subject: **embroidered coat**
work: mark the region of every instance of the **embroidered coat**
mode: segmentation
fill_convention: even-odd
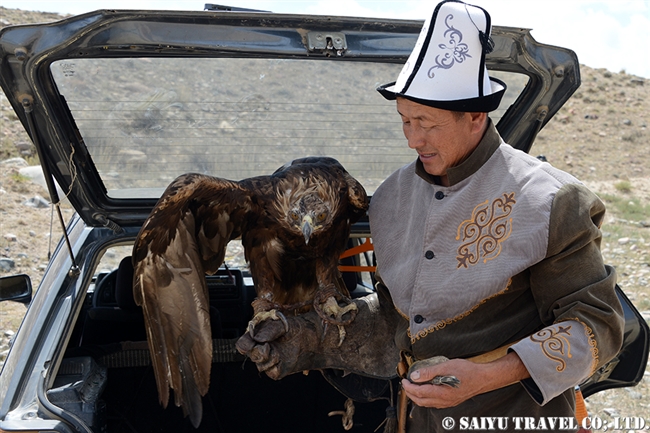
[[[574,388],[617,353],[622,342],[623,314],[614,291],[615,275],[613,268],[604,265],[600,251],[600,225],[606,211],[601,201],[574,177],[504,143],[491,122],[488,130],[477,148],[464,162],[448,171],[449,188],[436,184],[435,177],[427,174],[419,160],[396,171],[377,190],[372,198],[369,214],[381,283],[387,287],[396,308],[404,319],[395,336],[397,346],[420,360],[441,354],[450,358],[474,356],[508,344],[516,351],[530,373],[531,378],[505,388],[477,396],[454,408],[442,410],[414,408],[408,431],[439,431],[443,417],[452,416],[457,422],[461,416],[572,416],[574,412]]]

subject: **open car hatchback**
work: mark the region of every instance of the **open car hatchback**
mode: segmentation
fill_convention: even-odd
[[[8,27],[0,31],[0,84],[37,149],[54,203],[64,195],[76,210],[32,300],[24,277],[5,278],[2,298],[31,302],[0,375],[0,431],[97,432],[175,432],[195,430],[177,407],[161,408],[148,355],[142,312],[133,302],[131,251],[137,233],[166,186],[181,173],[196,172],[234,180],[270,173],[293,159],[311,155],[335,157],[371,194],[390,173],[416,158],[405,142],[395,105],[378,94],[376,86],[395,80],[414,45],[423,22],[386,19],[288,15],[249,11],[202,11],[192,12],[100,10],[49,24]],[[273,382],[237,353],[233,346],[250,321],[255,290],[240,246],[233,242],[221,271],[207,279],[213,316],[214,359],[200,432],[324,432],[343,431],[340,415],[329,412],[344,411],[347,396],[338,391],[344,388],[356,399],[353,431],[373,432],[380,426],[391,403],[391,381],[367,381],[353,375],[342,378],[340,372],[312,372]],[[537,134],[580,85],[579,63],[571,50],[539,44],[526,29],[494,27],[494,50],[487,59],[491,73],[509,85],[501,106],[491,116],[505,141],[528,153]],[[649,334],[632,312],[628,311],[627,350],[587,383],[584,393],[638,383],[644,371],[631,361],[645,366]],[[354,297],[373,292],[372,250],[342,259],[345,281]],[[353,227],[349,247],[361,246],[371,235],[366,218]]]

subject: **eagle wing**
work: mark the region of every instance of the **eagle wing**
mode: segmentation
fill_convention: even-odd
[[[208,391],[212,356],[212,340],[209,316],[209,303],[205,274],[216,272],[224,260],[226,247],[229,241],[239,236],[244,227],[247,214],[251,211],[252,205],[249,191],[239,183],[199,174],[189,174],[181,176],[169,185],[140,231],[133,250],[134,273],[134,297],[137,304],[142,306],[160,402],[165,408],[169,399],[169,388],[174,389],[175,405],[181,406],[196,428],[202,417],[202,397]]]

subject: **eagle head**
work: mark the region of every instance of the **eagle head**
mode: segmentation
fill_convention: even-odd
[[[330,209],[327,203],[322,200],[318,195],[310,194],[302,197],[292,206],[288,213],[287,219],[291,227],[301,232],[305,240],[305,244],[308,244],[312,235],[322,230],[328,226],[331,220]]]

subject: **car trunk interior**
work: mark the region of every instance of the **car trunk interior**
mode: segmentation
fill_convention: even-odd
[[[223,432],[275,431],[290,432],[325,432],[344,431],[341,414],[345,413],[347,396],[340,392],[341,383],[351,384],[355,399],[352,431],[373,431],[385,420],[387,408],[391,405],[391,386],[388,381],[364,378],[351,374],[341,380],[342,372],[327,371],[328,378],[339,377],[336,388],[318,371],[292,375],[276,382],[258,371],[255,364],[235,351],[234,342],[243,334],[252,315],[251,302],[255,295],[254,287],[244,264],[237,258],[240,246],[235,243],[230,264],[224,267],[215,275],[206,277],[210,295],[212,332],[215,345],[210,387],[203,399],[203,417],[198,431]],[[150,364],[142,310],[133,301],[132,286],[133,271],[129,245],[107,249],[97,268],[95,278],[76,322],[57,376],[47,395],[51,402],[81,419],[95,431],[118,432],[163,432],[197,431],[173,401],[173,391],[166,409],[159,403],[153,369]],[[344,277],[354,296],[363,296],[371,291],[359,272],[346,273]],[[355,266],[371,264],[369,256],[355,255],[342,261],[343,265]],[[351,246],[361,245],[362,239],[351,239]]]

